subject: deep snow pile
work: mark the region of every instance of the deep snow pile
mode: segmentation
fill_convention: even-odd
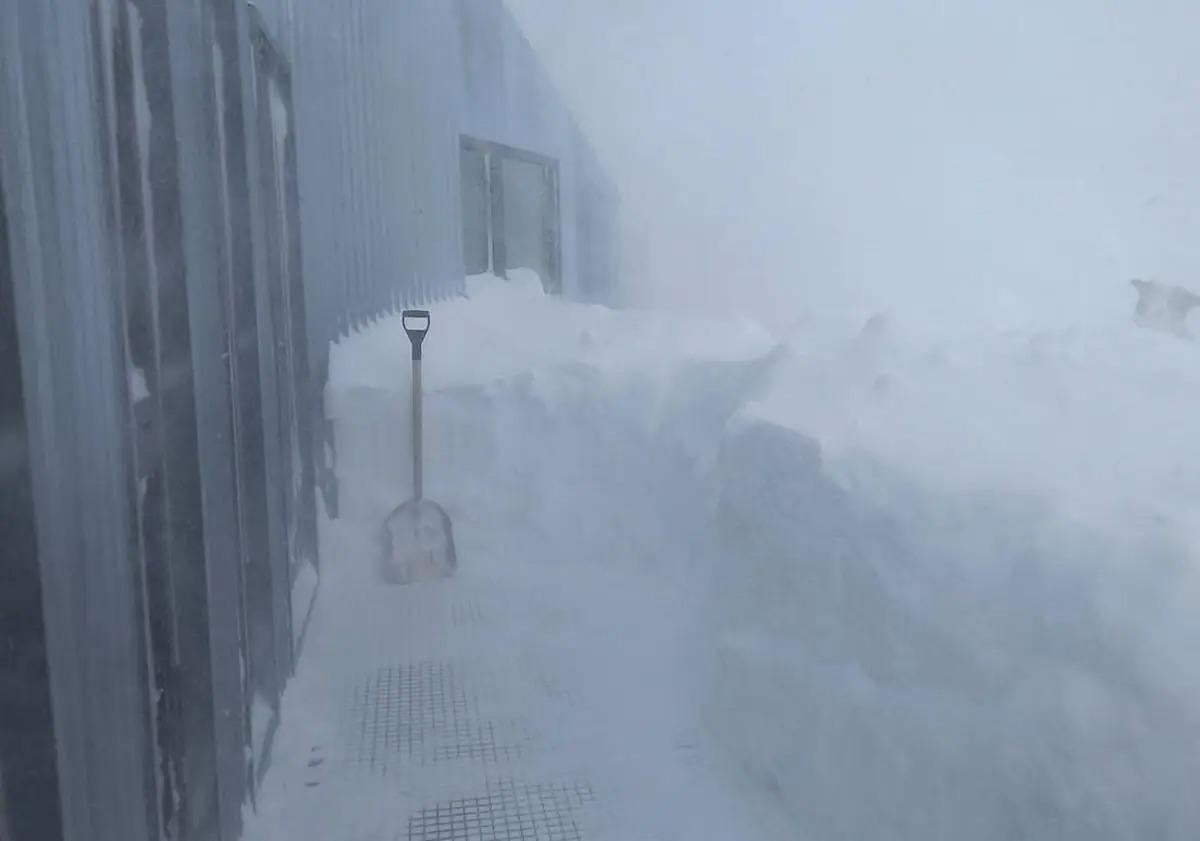
[[[460,568],[451,580],[391,588],[376,583],[376,534],[387,511],[411,493],[408,444],[409,345],[398,318],[384,319],[334,347],[327,400],[337,439],[340,519],[322,522],[322,591],[297,680],[290,686],[268,794],[253,827],[263,839],[343,836],[392,838],[406,823],[405,810],[425,800],[460,799],[470,795],[478,774],[543,781],[588,780],[614,825],[587,838],[696,838],[791,839],[791,832],[772,829],[778,811],[731,769],[703,729],[701,701],[709,684],[707,638],[700,625],[717,546],[709,485],[723,427],[766,370],[777,345],[761,328],[742,322],[705,323],[654,313],[622,313],[545,298],[535,277],[472,278],[469,298],[434,305],[424,356],[427,495],[443,503],[453,521]],[[513,762],[474,768],[467,762],[418,768],[341,795],[324,785],[314,792],[292,769],[303,767],[311,745],[333,743],[325,686],[380,667],[432,660],[454,662],[478,689],[479,705],[526,726],[537,749]],[[439,621],[439,606],[465,604],[482,615],[477,624]]]
[[[818,838],[1194,838],[1200,827],[1194,784],[1200,777],[1200,669],[1193,655],[1200,631],[1196,514],[1200,495],[1200,443],[1189,420],[1200,416],[1200,359],[1194,346],[1130,327],[1084,328],[1037,335],[1009,334],[952,348],[898,339],[878,321],[858,337],[815,345],[799,335],[793,356],[776,368],[768,395],[743,410],[726,435],[720,484],[726,548],[739,562],[725,567],[714,604],[721,662],[712,721],[747,768],[785,803],[802,828]]]
[[[782,346],[752,324],[691,321],[650,312],[618,312],[545,298],[535,278],[478,278],[468,298],[436,306],[426,350],[428,494],[445,505],[455,522],[464,574],[478,582],[523,577],[536,590],[540,571],[614,570],[662,595],[662,621],[691,631],[716,668],[692,699],[707,708],[707,725],[754,783],[788,810],[802,838],[1192,838],[1200,824],[1192,783],[1200,777],[1200,671],[1191,656],[1200,633],[1195,547],[1200,446],[1187,421],[1200,415],[1196,348],[1168,337],[1118,327],[1003,335],[950,345],[899,337],[882,320],[841,340],[804,326]],[[408,339],[391,318],[335,347],[327,406],[336,428],[342,519],[324,527],[325,576],[373,577],[363,538],[408,494]],[[638,621],[621,609],[569,645],[588,662],[610,662]],[[626,722],[615,732],[637,740],[637,724]]]
[[[760,377],[776,344],[766,332],[750,322],[709,323],[649,312],[622,312],[546,298],[536,277],[516,272],[510,282],[487,276],[469,280],[469,297],[435,305],[425,351],[427,495],[443,504],[454,521],[490,542],[538,535],[541,558],[569,562],[632,565],[660,572],[687,553],[680,549],[700,533],[679,526],[693,521],[701,490],[697,476],[715,461],[722,427]],[[378,524],[390,509],[410,495],[409,400],[409,342],[396,319],[388,319],[333,348],[327,406],[335,428],[341,517],[350,523]],[[497,554],[494,548],[480,547],[484,556]]]

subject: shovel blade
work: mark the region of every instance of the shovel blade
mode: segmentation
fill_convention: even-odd
[[[382,536],[383,549],[381,570],[383,581],[392,584],[406,584],[449,577],[455,571],[457,563],[450,519],[443,509],[432,501],[421,499],[406,502],[393,511],[385,520]]]

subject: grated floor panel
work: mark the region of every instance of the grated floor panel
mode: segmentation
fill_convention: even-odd
[[[357,765],[384,774],[394,765],[426,765],[457,760],[474,760],[486,763],[504,762],[519,757],[526,751],[531,738],[521,721],[486,719],[480,716],[477,699],[468,693],[453,664],[431,661],[385,668],[366,677],[354,688],[347,721],[344,726],[345,756]]]
[[[595,800],[589,784],[562,785],[524,784],[508,780],[489,781],[482,796],[457,799],[425,807],[409,819],[407,841],[584,841],[577,814],[581,807]]]

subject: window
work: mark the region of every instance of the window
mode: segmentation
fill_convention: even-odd
[[[496,144],[464,138],[461,155],[461,179],[464,264],[467,274],[492,273],[506,277],[511,270],[525,269],[536,272],[547,294],[559,294],[561,290],[559,230],[558,165],[551,159]]]
[[[461,151],[461,188],[463,239],[463,255],[467,275],[483,274],[491,270],[490,202],[489,195],[487,154],[477,149],[464,146]]]

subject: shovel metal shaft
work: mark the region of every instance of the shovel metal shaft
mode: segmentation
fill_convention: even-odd
[[[412,352],[412,430],[413,484],[414,500],[423,499],[423,442],[421,362],[422,358],[422,345],[430,325],[430,316],[427,310],[405,310],[402,315],[402,325],[410,340]]]
[[[429,312],[422,310],[404,310],[401,323],[412,344],[412,385],[411,418],[413,481],[413,497],[400,505],[385,519],[382,532],[383,576],[388,583],[402,584],[447,577],[453,574],[457,566],[451,523],[445,511],[434,502],[423,499],[423,425],[422,344],[429,328]]]
[[[423,422],[422,399],[422,363],[418,357],[412,360],[412,446],[413,468],[413,491],[415,500],[421,500],[423,496]]]

